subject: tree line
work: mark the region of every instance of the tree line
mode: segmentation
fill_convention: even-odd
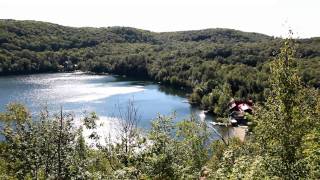
[[[77,127],[73,125],[74,120],[72,115],[61,112],[52,116],[45,108],[40,114],[39,119],[32,119],[24,106],[15,104],[7,106],[7,111],[0,113],[0,118],[4,126],[0,131],[5,140],[1,142],[0,163],[1,179],[199,179],[320,179],[319,141],[320,129],[320,94],[318,89],[304,84],[298,72],[298,63],[295,57],[296,51],[293,40],[286,40],[280,49],[278,54],[268,65],[269,76],[267,81],[269,89],[264,92],[266,101],[257,104],[252,119],[251,132],[242,143],[236,138],[223,139],[225,141],[211,141],[211,136],[214,131],[204,122],[191,117],[178,123],[173,123],[174,115],[168,116],[159,116],[151,121],[152,127],[148,132],[142,132],[137,126],[139,115],[134,103],[130,101],[127,108],[119,112],[119,133],[118,140],[114,142],[111,138],[101,139],[96,131],[98,127],[96,114],[92,113],[82,118],[82,127]],[[223,93],[231,93],[230,85],[226,84],[220,88]],[[88,138],[96,142],[95,148],[90,148],[86,142]],[[86,137],[82,134],[83,128],[92,130],[91,134]]]
[[[265,100],[264,90],[268,88],[267,80],[270,73],[268,67],[272,58],[279,54],[279,49],[283,40],[257,33],[249,33],[228,29],[210,29],[195,31],[190,31],[159,33],[124,27],[94,28],[72,28],[44,22],[30,21],[0,20],[0,75],[40,73],[47,72],[64,72],[78,70],[100,73],[110,73],[135,77],[141,77],[190,90],[190,102],[200,105],[204,108],[218,115],[224,114],[222,106],[225,106],[225,99],[231,96],[241,99],[250,98],[257,102],[261,102]],[[319,71],[320,39],[316,38],[296,39],[296,55],[299,73],[302,78],[303,83],[318,88],[320,87]],[[222,97],[222,89],[228,91],[226,97]]]

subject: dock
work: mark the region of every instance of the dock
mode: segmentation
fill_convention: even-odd
[[[226,134],[222,135],[216,131],[214,127],[213,128],[215,131],[216,134],[217,132],[220,137],[221,138],[228,138],[235,137],[239,138],[242,143],[245,139],[246,135],[248,131],[248,126],[240,126],[232,127],[230,123],[214,122],[208,122],[213,126],[219,126],[230,127],[229,129],[228,127],[228,132],[226,136]]]

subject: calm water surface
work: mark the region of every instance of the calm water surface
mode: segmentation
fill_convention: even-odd
[[[47,106],[51,110],[57,112],[62,105],[65,111],[69,111],[74,113],[76,117],[81,115],[85,111],[95,111],[102,119],[113,116],[117,116],[119,107],[124,110],[127,105],[129,99],[134,99],[135,106],[138,108],[141,119],[140,120],[139,126],[146,129],[150,128],[150,121],[156,117],[158,113],[166,115],[176,112],[177,117],[176,121],[189,117],[193,113],[198,118],[212,121],[212,117],[208,115],[205,116],[201,110],[192,106],[188,103],[184,93],[170,88],[146,81],[132,80],[116,76],[108,75],[90,75],[82,73],[56,73],[54,74],[45,74],[14,76],[0,77],[0,110],[5,111],[5,105],[11,102],[19,102],[25,104],[34,116],[43,106]]]

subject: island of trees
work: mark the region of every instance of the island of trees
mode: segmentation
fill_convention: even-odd
[[[74,118],[61,110],[57,115],[44,109],[38,119],[32,119],[27,109],[19,104],[7,105],[7,111],[0,114],[0,119],[4,127],[0,130],[5,139],[1,142],[0,157],[0,179],[227,179],[320,179],[320,124],[319,63],[319,38],[286,40],[255,33],[248,33],[226,29],[215,29],[168,33],[156,33],[130,28],[119,27],[105,28],[73,28],[47,23],[28,21],[0,20],[0,71],[2,75],[80,70],[102,73],[112,73],[130,76],[142,77],[191,90],[190,101],[199,104],[222,118],[226,116],[226,104],[231,98],[252,98],[256,103],[252,120],[251,134],[242,142],[235,138],[224,139],[224,141],[214,141],[210,139],[212,132],[207,124],[194,118],[181,121],[177,124],[173,123],[174,115],[166,117],[160,115],[151,121],[153,127],[147,132],[142,132],[137,127],[137,111],[131,101],[121,117],[121,133],[118,141],[104,140],[105,144],[100,144],[101,140],[95,131],[98,125],[95,121],[98,117],[93,112],[82,119],[83,127],[76,128],[73,124]],[[93,133],[85,138],[82,133],[83,128],[92,129]],[[95,147],[91,149],[85,141],[89,138],[96,142]]]

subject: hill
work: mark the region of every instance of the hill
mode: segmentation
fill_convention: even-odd
[[[263,92],[266,87],[269,71],[267,64],[278,52],[281,45],[282,39],[256,33],[245,32],[229,29],[209,29],[193,31],[169,32],[158,33],[127,27],[119,27],[97,28],[86,27],[80,28],[68,27],[50,23],[34,21],[0,20],[0,75],[69,71],[76,70],[90,71],[99,73],[103,72],[116,74],[142,77],[176,86],[193,89],[190,101],[201,105],[205,108],[218,113],[214,108],[219,101],[220,91],[225,87],[230,90],[231,96],[241,98],[251,98],[261,102],[264,98]],[[299,60],[299,72],[306,84],[320,88],[320,38],[311,38],[309,39],[297,39],[296,56]]]

